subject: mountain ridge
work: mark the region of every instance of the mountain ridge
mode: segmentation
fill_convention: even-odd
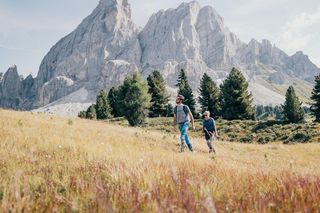
[[[93,12],[82,21],[75,30],[58,41],[50,50],[41,62],[38,74],[35,78],[29,77],[22,79],[15,74],[10,81],[3,77],[0,78],[0,106],[8,108],[21,109],[33,109],[41,107],[56,101],[74,93],[79,90],[87,90],[87,102],[94,102],[96,93],[101,89],[119,85],[124,80],[125,76],[137,70],[141,72],[145,78],[154,70],[160,70],[168,85],[168,89],[173,97],[176,92],[175,86],[178,73],[181,68],[185,69],[193,89],[197,91],[201,77],[205,72],[219,82],[226,77],[233,66],[242,70],[248,81],[256,103],[261,104],[279,104],[284,100],[283,96],[285,87],[298,82],[300,86],[297,90],[299,94],[306,97],[311,90],[314,75],[320,72],[319,68],[311,62],[309,58],[300,51],[290,56],[267,40],[258,41],[253,39],[247,44],[243,42],[225,26],[223,19],[211,6],[201,7],[198,2],[182,3],[176,9],[161,10],[151,16],[144,28],[140,28],[132,21],[130,3],[126,0],[101,0]],[[271,94],[281,94],[276,101],[263,99]],[[8,86],[9,82],[16,82],[17,88],[11,88],[14,92],[8,92]]]

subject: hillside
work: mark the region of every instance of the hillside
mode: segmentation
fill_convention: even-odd
[[[258,145],[222,142],[216,142],[217,156],[209,155],[202,138],[192,138],[196,153],[178,153],[178,135],[121,126],[102,122],[74,119],[68,119],[27,112],[0,111],[0,211],[24,212],[55,211],[92,211],[109,212],[113,211],[144,212],[182,212],[187,209],[194,212],[232,212],[236,210],[248,212],[259,212],[272,211],[287,212],[304,211],[315,212],[320,204],[320,173],[319,162],[320,145],[315,143],[290,146],[278,144]]]

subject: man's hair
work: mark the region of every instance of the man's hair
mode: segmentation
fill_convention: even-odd
[[[179,94],[177,97],[181,100],[183,101],[185,99],[184,96]]]

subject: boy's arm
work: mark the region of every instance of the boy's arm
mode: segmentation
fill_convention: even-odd
[[[219,137],[217,130],[216,125],[216,124],[214,124],[215,135],[218,139]]]

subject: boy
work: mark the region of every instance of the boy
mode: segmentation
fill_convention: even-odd
[[[205,111],[203,114],[204,118],[203,119],[203,130],[205,134],[205,138],[208,146],[209,148],[209,153],[213,152],[216,153],[214,148],[212,147],[212,143],[214,139],[214,137],[219,138],[216,127],[214,119],[211,116],[210,118],[210,113],[209,111]]]

